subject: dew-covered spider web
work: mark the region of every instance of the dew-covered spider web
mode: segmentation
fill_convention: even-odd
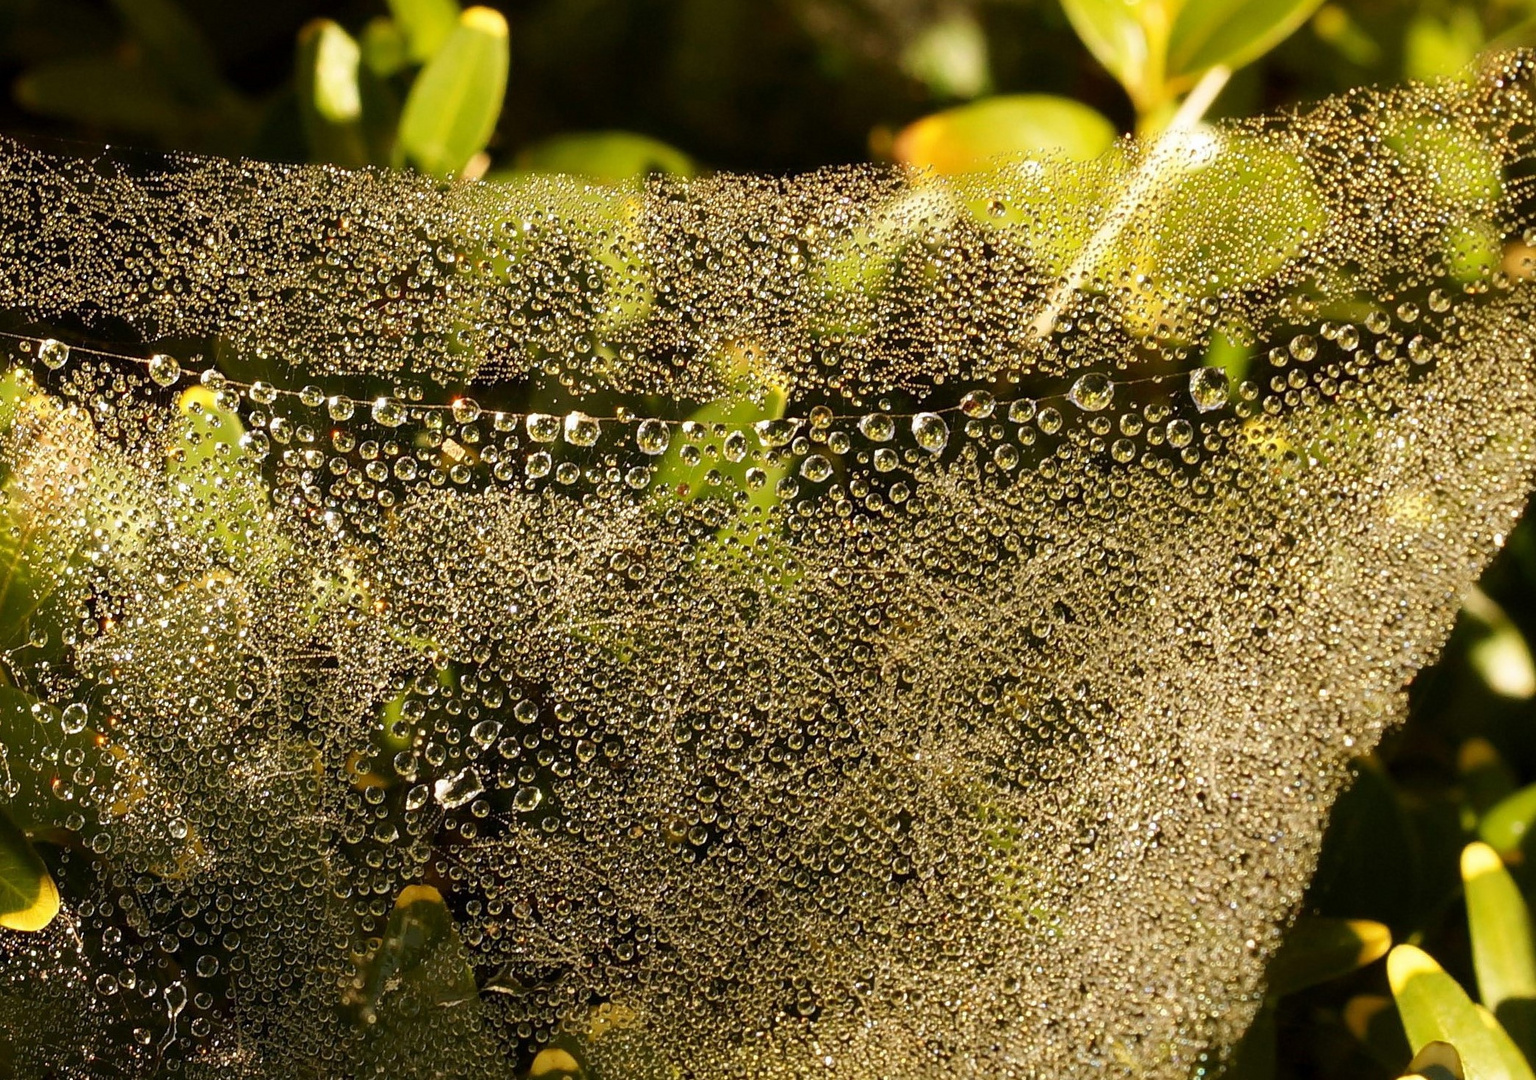
[[[0,930],[0,1069],[24,1077],[1040,1077],[1188,1077],[1219,1062],[1258,1006],[1264,965],[1305,889],[1345,766],[1402,715],[1404,685],[1439,650],[1463,595],[1518,518],[1535,467],[1536,59],[1517,54],[1437,86],[1352,94],[1293,116],[1181,132],[1086,163],[1016,161],[958,179],[861,166],[784,179],[728,176],[603,189],[546,177],[506,185],[107,151],[82,159],[0,142],[0,478],[1,811],[30,837],[61,897],[59,914],[39,930]]]

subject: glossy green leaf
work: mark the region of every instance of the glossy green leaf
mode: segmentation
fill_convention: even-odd
[[[529,146],[518,154],[517,164],[520,169],[536,172],[575,175],[606,183],[616,183],[655,174],[691,176],[696,172],[696,165],[686,154],[667,144],[643,135],[621,131],[600,131],[558,135]]]
[[[1077,35],[1098,61],[1123,85],[1135,100],[1140,93],[1149,64],[1150,48],[1145,30],[1135,14],[1135,6],[1122,0],[1062,0],[1062,6]]]
[[[216,394],[204,386],[195,386],[183,391],[178,401],[181,418],[177,440],[168,454],[167,475],[180,497],[173,505],[172,517],[198,541],[214,543],[232,565],[246,565],[266,554],[253,540],[265,522],[270,498],[260,470],[259,452],[266,435],[258,432],[248,441],[236,410],[225,408]]]
[[[1092,108],[1069,99],[1047,95],[1013,95],[990,98],[933,114],[911,124],[898,135],[893,148],[898,161],[917,168],[931,168],[942,175],[963,173],[994,166],[1001,155],[1040,154],[1063,155],[1076,161],[1096,158],[1110,147],[1118,135],[1112,123]]]
[[[1526,836],[1536,818],[1536,784],[1531,784],[1509,795],[1490,808],[1478,823],[1478,837],[1493,848],[1501,857],[1508,858],[1520,852]]]
[[[1511,1039],[1488,1011],[1474,1004],[1461,987],[1427,954],[1413,945],[1397,945],[1388,956],[1388,977],[1410,1045],[1416,1053],[1432,1041],[1450,1042],[1461,1055],[1467,1080],[1536,1080],[1532,1070]]]
[[[15,931],[35,932],[44,928],[54,919],[60,908],[60,896],[50,873],[25,834],[5,813],[0,812],[0,926]]]
[[[359,81],[362,48],[337,22],[317,18],[299,32],[295,71],[296,90],[301,117],[312,160],[360,167],[370,161],[362,122],[363,112],[362,93]]]
[[[1515,881],[1494,849],[1477,841],[1465,847],[1461,861],[1461,874],[1464,884],[1474,964],[1481,1002],[1491,1009],[1519,1047],[1529,1055],[1536,1049],[1536,949],[1533,945],[1530,913]]]
[[[1256,60],[1298,29],[1321,6],[1322,0],[1200,0],[1182,5],[1172,27],[1168,44],[1167,71],[1171,78],[1182,75],[1195,76],[1217,65],[1235,69]]]
[[[1268,991],[1271,996],[1278,997],[1345,975],[1384,956],[1391,946],[1391,930],[1380,922],[1319,917],[1302,917],[1290,930],[1267,972]]]
[[[395,24],[404,40],[408,57],[417,63],[424,63],[433,57],[452,33],[461,16],[458,0],[387,0]]]
[[[466,10],[452,32],[418,75],[407,98],[399,127],[399,142],[406,159],[425,172],[440,176],[461,171],[489,140],[501,110],[509,66],[509,41],[506,20],[491,8],[477,7]]]

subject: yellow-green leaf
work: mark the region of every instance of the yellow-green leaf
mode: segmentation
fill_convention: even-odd
[[[1140,91],[1149,64],[1150,48],[1145,30],[1135,14],[1135,6],[1122,0],[1062,0],[1062,6],[1077,35],[1094,56],[1135,98]]]
[[[1515,790],[1514,776],[1491,742],[1479,736],[1464,740],[1457,751],[1457,766],[1467,801],[1474,813],[1483,814]]]
[[[1484,814],[1478,825],[1478,836],[1506,859],[1520,853],[1525,836],[1536,816],[1536,783],[1518,790],[1502,799]]]
[[[1391,931],[1380,922],[1319,917],[1302,917],[1289,932],[1267,971],[1268,989],[1271,996],[1278,997],[1346,974],[1373,962],[1386,954],[1391,945]]]
[[[1464,1080],[1464,1071],[1459,1053],[1449,1043],[1438,1041],[1426,1044],[1411,1060],[1402,1080]]]
[[[1047,95],[1010,95],[990,98],[930,115],[909,125],[897,136],[894,149],[899,162],[945,174],[966,173],[993,165],[1002,154],[1060,154],[1074,160],[1090,160],[1099,156],[1114,142],[1117,132],[1111,122],[1089,106],[1064,98]]]
[[[295,78],[301,120],[312,159],[351,166],[368,164],[369,156],[362,125],[363,107],[359,76],[361,50],[357,42],[338,24],[328,19],[316,19],[302,28],[298,37]]]
[[[1170,76],[1195,75],[1219,65],[1235,69],[1256,60],[1299,28],[1321,4],[1323,0],[1201,0],[1195,3],[1186,3],[1180,8],[1169,37],[1167,71]]]
[[[667,144],[643,135],[622,131],[599,131],[557,135],[521,150],[517,160],[518,167],[529,171],[576,175],[606,183],[616,183],[658,173],[691,177],[696,171],[695,164],[686,154]]]
[[[487,7],[473,7],[464,12],[451,34],[418,75],[407,97],[399,128],[399,143],[407,160],[426,172],[439,176],[461,171],[489,140],[501,110],[507,80],[510,53],[508,28],[503,15]]]
[[[409,58],[418,63],[428,61],[448,39],[460,17],[460,8],[457,0],[387,0],[395,23],[404,39]]]
[[[56,916],[60,908],[59,893],[46,866],[23,832],[4,813],[0,811],[0,926],[15,931],[34,932],[45,928]]]
[[[1462,851],[1461,872],[1464,884],[1474,964],[1481,1002],[1492,1011],[1522,1050],[1529,1055],[1536,1047],[1536,951],[1533,947],[1530,913],[1516,883],[1493,848],[1482,842],[1473,842]]]
[[[1450,1042],[1461,1054],[1467,1080],[1536,1080],[1536,1076],[1509,1036],[1490,1013],[1474,1004],[1459,984],[1427,954],[1413,945],[1397,945],[1388,956],[1388,977],[1411,1048],[1416,1052],[1434,1041]]]

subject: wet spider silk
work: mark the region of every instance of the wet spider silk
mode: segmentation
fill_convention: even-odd
[[[1184,1077],[1221,1059],[1258,1007],[1264,964],[1306,887],[1345,767],[1402,716],[1405,685],[1442,645],[1462,596],[1518,519],[1535,465],[1533,59],[1516,53],[1446,84],[1347,95],[1299,114],[1123,143],[1095,162],[1011,161],[956,179],[865,166],[787,178],[729,176],[602,189],[562,178],[444,184],[412,175],[106,152],[76,159],[0,142],[0,457],[3,811],[32,836],[62,903],[42,930],[0,930],[0,1056],[19,1076],[490,1077],[581,1070],[590,1077]]]

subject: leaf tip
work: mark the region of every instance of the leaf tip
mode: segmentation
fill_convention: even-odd
[[[1439,966],[1427,953],[1413,945],[1401,944],[1394,947],[1388,955],[1387,962],[1388,980],[1394,995],[1400,994],[1406,985],[1418,976],[1435,974],[1441,971]]]
[[[509,29],[506,19],[500,12],[488,7],[476,6],[466,9],[461,15],[459,21],[464,28],[498,38],[505,38],[509,36]]]
[[[1503,862],[1495,849],[1483,841],[1474,841],[1466,846],[1462,852],[1460,864],[1463,881],[1469,881],[1486,874],[1495,872],[1503,868]]]

